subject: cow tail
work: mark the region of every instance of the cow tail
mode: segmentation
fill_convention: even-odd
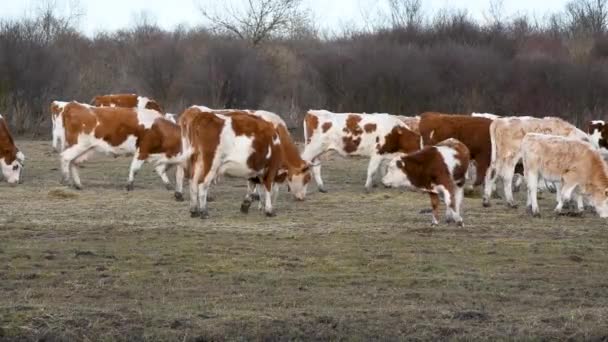
[[[307,145],[308,143],[308,139],[307,126],[306,119],[308,115],[309,114],[305,115],[303,122],[304,138],[304,144]]]
[[[490,128],[491,151],[491,158],[490,167],[488,171],[489,172],[495,172],[497,156],[496,132],[496,121],[495,121],[491,123]]]

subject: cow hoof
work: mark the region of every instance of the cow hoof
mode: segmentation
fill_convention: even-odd
[[[274,217],[276,216],[275,212],[265,212],[266,217]]]
[[[328,192],[325,188],[321,187],[319,187],[318,190],[320,193],[328,193]]]
[[[200,212],[200,218],[203,219],[207,219],[209,218],[209,214],[207,210],[204,210]]]
[[[488,208],[491,207],[491,203],[489,199],[484,197],[482,203],[482,204],[484,208]]]
[[[251,200],[254,201],[260,201],[260,195],[257,193],[255,193],[251,195]]]
[[[63,178],[60,179],[60,184],[64,186],[69,186],[70,184],[69,179]]]
[[[464,224],[463,221],[459,221],[458,223],[457,221],[457,227],[462,228],[464,228]]]
[[[127,192],[128,191],[132,191],[134,190],[134,186],[133,183],[128,183],[126,187]]]
[[[454,219],[450,217],[451,218],[446,218],[446,224],[451,224],[456,222]]]
[[[196,211],[192,211],[191,209],[190,214],[191,218],[195,218],[199,216],[199,212],[195,210]]]
[[[250,207],[252,203],[253,202],[245,200],[241,205],[240,209],[241,213],[246,214],[248,214]]]
[[[437,227],[438,226],[438,222],[432,222],[431,225],[431,227]]]
[[[528,215],[532,215],[533,213],[532,207],[530,206],[526,206],[526,212]]]
[[[176,201],[179,202],[183,202],[184,200],[184,198],[183,193],[179,192],[175,192],[174,195]]]
[[[81,190],[83,189],[82,185],[76,184],[74,184],[73,187],[75,190]]]
[[[171,191],[173,191],[175,189],[173,185],[170,183],[166,183],[165,186],[166,190]]]
[[[540,212],[535,212],[531,215],[535,218],[541,218],[541,216]]]
[[[517,209],[518,207],[518,205],[513,203],[509,203],[507,204],[508,208],[513,209]]]

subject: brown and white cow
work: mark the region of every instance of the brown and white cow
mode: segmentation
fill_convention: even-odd
[[[51,116],[52,124],[52,147],[56,152],[60,152],[64,150],[65,146],[65,134],[61,115],[60,115],[64,108],[69,102],[59,101],[52,101],[50,107]]]
[[[421,114],[420,127],[420,131],[423,143],[427,146],[431,146],[447,139],[453,138],[463,143],[468,148],[470,155],[470,160],[475,163],[476,174],[473,186],[478,186],[482,184],[486,187],[488,186],[484,180],[491,163],[491,144],[489,130],[492,120],[484,117],[476,117],[468,115],[446,114],[431,112]]]
[[[179,126],[167,120],[157,110],[115,107],[93,107],[72,102],[65,106],[61,114],[65,131],[66,148],[61,154],[61,168],[63,176],[63,182],[67,184],[71,178],[74,186],[78,189],[82,188],[78,170],[78,165],[95,153],[109,154],[114,156],[125,155],[133,155],[127,186],[128,191],[133,189],[134,177],[145,161],[152,161],[155,165],[155,169],[168,189],[173,189],[166,174],[168,166],[176,164],[183,160],[180,155],[181,149],[181,136]]]
[[[321,175],[321,168],[319,157],[328,151],[333,150],[344,156],[369,156],[370,160],[367,171],[367,177],[365,185],[367,191],[371,190],[373,178],[383,160],[391,158],[394,153],[401,152],[409,153],[420,149],[420,136],[408,128],[397,116],[386,114],[369,114],[335,113],[323,110],[310,110],[304,118],[304,126],[305,148],[302,155],[304,160],[313,164],[313,172],[319,191],[326,192]]]
[[[514,202],[511,184],[517,163],[521,160],[521,144],[526,134],[531,133],[539,133],[567,137],[589,142],[588,135],[573,125],[559,118],[551,117],[540,118],[528,117],[507,117],[494,120],[490,127],[490,132],[492,147],[492,172],[488,172],[486,176],[486,183],[493,186],[497,177],[501,177],[503,181],[505,198],[507,205],[512,208],[518,207]],[[492,189],[492,187],[485,186],[484,205],[489,206]]]
[[[275,180],[277,184],[287,183],[288,189],[292,193],[296,200],[304,200],[307,192],[307,186],[311,179],[309,164],[301,158],[298,149],[291,136],[283,119],[278,115],[271,112],[260,110],[243,110],[221,109],[213,109],[203,106],[192,106],[185,111],[180,117],[180,121],[186,126],[197,115],[201,113],[208,112],[229,116],[236,115],[252,115],[260,118],[273,124],[280,138],[282,158],[283,162]],[[247,185],[251,188],[248,190],[252,193],[257,186],[254,179]],[[248,211],[249,205],[247,208],[243,207],[243,211]]]
[[[108,95],[102,95],[96,96],[91,100],[91,104],[98,107],[120,107],[129,108],[148,109],[155,110],[161,113],[163,113],[161,106],[154,100],[144,96],[140,96],[136,94],[110,94]]]
[[[21,179],[25,157],[21,151],[16,146],[9,130],[7,124],[1,114],[0,117],[0,166],[3,178],[11,185],[15,185],[23,181]]]
[[[223,174],[250,179],[255,178],[262,184],[265,194],[265,205],[264,210],[267,216],[274,216],[272,201],[276,178],[283,162],[281,150],[281,140],[273,124],[256,116],[245,113],[240,114],[236,112],[223,114],[189,111],[180,116],[179,122],[182,130],[184,149],[189,154],[188,171],[190,182],[190,212],[192,217],[208,218],[207,194],[212,181],[218,176]],[[242,206],[251,201],[252,192],[251,188]]]
[[[387,174],[383,178],[383,185],[390,187],[413,187],[429,193],[432,207],[432,225],[438,225],[438,209],[440,201],[439,194],[443,195],[446,206],[446,221],[451,222],[456,222],[459,226],[463,227],[462,206],[466,173],[469,165],[469,151],[466,145],[455,139],[449,139],[432,146],[426,146],[422,150],[409,154],[400,153],[390,162]]]
[[[528,187],[528,193],[527,204],[529,213],[535,216],[540,216],[536,191],[539,176],[551,180],[561,181],[561,191],[558,191],[556,212],[561,213],[564,201],[568,201],[576,189],[577,193],[578,212],[582,212],[584,208],[581,194],[587,195],[600,217],[608,217],[608,167],[595,147],[589,143],[576,139],[544,134],[528,133],[523,139],[521,149]]]

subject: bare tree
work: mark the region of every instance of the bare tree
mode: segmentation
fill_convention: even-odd
[[[283,36],[294,32],[296,28],[293,26],[302,25],[307,21],[308,12],[302,9],[301,0],[241,0],[234,4],[217,7],[200,5],[199,7],[201,12],[204,17],[211,22],[212,26],[215,30],[233,35],[237,37],[248,41],[255,46],[274,36]]]
[[[387,0],[388,2],[393,27],[416,27],[421,25],[423,20],[422,5],[422,0]]]
[[[570,29],[575,33],[580,33],[596,35],[605,32],[608,21],[608,0],[571,0],[566,7],[566,13],[569,19],[570,25]]]

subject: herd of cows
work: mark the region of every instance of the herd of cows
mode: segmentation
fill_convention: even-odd
[[[446,220],[463,227],[462,206],[465,182],[471,178],[472,186],[484,186],[483,205],[488,208],[497,177],[502,179],[505,201],[512,209],[517,207],[513,197],[514,178],[517,173],[522,174],[527,186],[527,207],[530,214],[538,216],[537,190],[543,184],[553,184],[557,193],[556,212],[561,212],[565,201],[575,198],[577,212],[583,212],[585,204],[591,205],[600,217],[608,217],[608,167],[603,158],[608,152],[608,125],[600,120],[589,122],[586,132],[559,118],[511,117],[475,113],[468,115],[426,113],[413,117],[384,114],[333,113],[325,110],[310,110],[304,117],[304,151],[300,152],[281,117],[271,112],[256,110],[211,109],[203,106],[188,107],[176,120],[175,115],[165,113],[155,100],[132,94],[96,96],[90,103],[52,101],[51,107],[53,147],[59,152],[63,184],[82,189],[78,166],[96,153],[133,156],[128,176],[127,190],[133,190],[134,178],[145,162],[151,163],[167,188],[175,191],[175,200],[183,201],[184,177],[189,180],[191,217],[208,218],[208,189],[224,175],[246,178],[249,183],[240,211],[247,213],[252,203],[258,199],[266,215],[273,216],[278,185],[285,183],[296,200],[303,200],[313,177],[320,192],[326,192],[321,173],[321,156],[332,149],[343,156],[366,156],[370,158],[365,186],[369,192],[383,161],[390,162],[381,182],[388,187],[404,187],[428,193],[431,200],[433,225],[438,224],[438,209],[442,198],[446,206]],[[5,122],[0,115],[0,164],[4,178],[11,184],[20,183],[25,157],[16,146]],[[170,181],[166,171],[176,166],[174,186]]]

